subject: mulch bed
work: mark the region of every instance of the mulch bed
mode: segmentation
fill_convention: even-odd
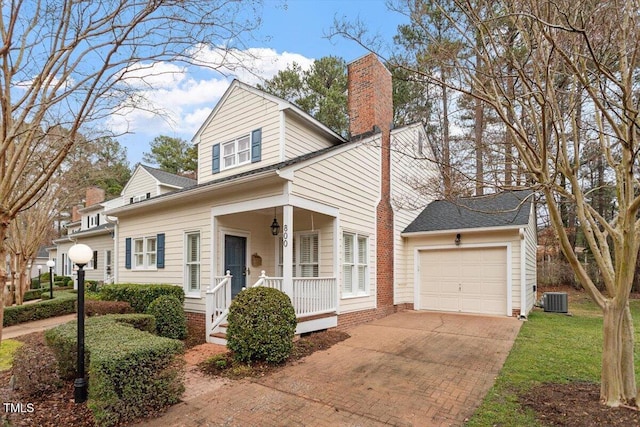
[[[230,353],[219,354],[200,363],[198,366],[202,372],[208,375],[236,379],[251,377],[259,377],[267,375],[286,366],[297,363],[301,359],[317,351],[325,350],[337,343],[349,338],[348,334],[344,332],[336,330],[329,330],[321,332],[311,333],[301,337],[295,341],[291,355],[287,360],[280,364],[271,364],[259,361],[255,361],[248,364],[235,361]]]
[[[640,426],[640,412],[634,409],[622,407],[616,408],[609,408],[599,403],[600,388],[599,384],[579,382],[565,384],[546,384],[532,388],[519,398],[522,405],[531,409],[536,413],[536,418],[545,425],[554,426],[578,427],[623,426]]]

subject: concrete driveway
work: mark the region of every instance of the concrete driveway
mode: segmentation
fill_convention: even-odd
[[[198,394],[173,407],[162,417],[140,425],[153,426],[460,426],[471,416],[493,383],[506,358],[521,325],[517,319],[406,311],[349,330],[351,337],[328,350],[314,353],[296,365],[288,367],[266,377],[232,382]]]

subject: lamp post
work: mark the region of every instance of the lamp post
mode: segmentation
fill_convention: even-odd
[[[38,289],[42,288],[41,287],[41,277],[42,265],[38,265],[37,267],[38,273]]]
[[[93,251],[89,246],[82,244],[75,244],[68,250],[68,258],[78,266],[78,296],[77,319],[77,373],[74,385],[74,397],[75,403],[81,403],[87,401],[87,384],[85,376],[84,337],[85,339],[84,322],[84,274],[85,276],[84,266],[93,258]]]
[[[55,261],[53,260],[48,260],[46,264],[49,269],[49,274],[50,280],[49,278],[50,290],[50,299],[53,299],[53,288],[54,276],[53,269],[55,266]]]

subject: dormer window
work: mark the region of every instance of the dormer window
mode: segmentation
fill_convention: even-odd
[[[222,169],[225,169],[245,164],[250,162],[251,152],[250,135],[246,135],[235,140],[222,144]]]
[[[262,150],[261,146],[262,140],[262,129],[257,129],[247,134],[230,141],[213,145],[212,150],[212,174],[246,164],[260,162]]]
[[[145,193],[147,194],[138,195],[130,198],[130,204],[136,203],[147,199],[151,198],[151,193]]]

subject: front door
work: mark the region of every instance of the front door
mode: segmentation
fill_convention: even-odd
[[[246,276],[247,272],[246,259],[246,249],[247,241],[246,237],[230,235],[225,235],[225,266],[224,271],[230,271],[232,276],[231,285],[232,298],[236,296],[246,285]]]

